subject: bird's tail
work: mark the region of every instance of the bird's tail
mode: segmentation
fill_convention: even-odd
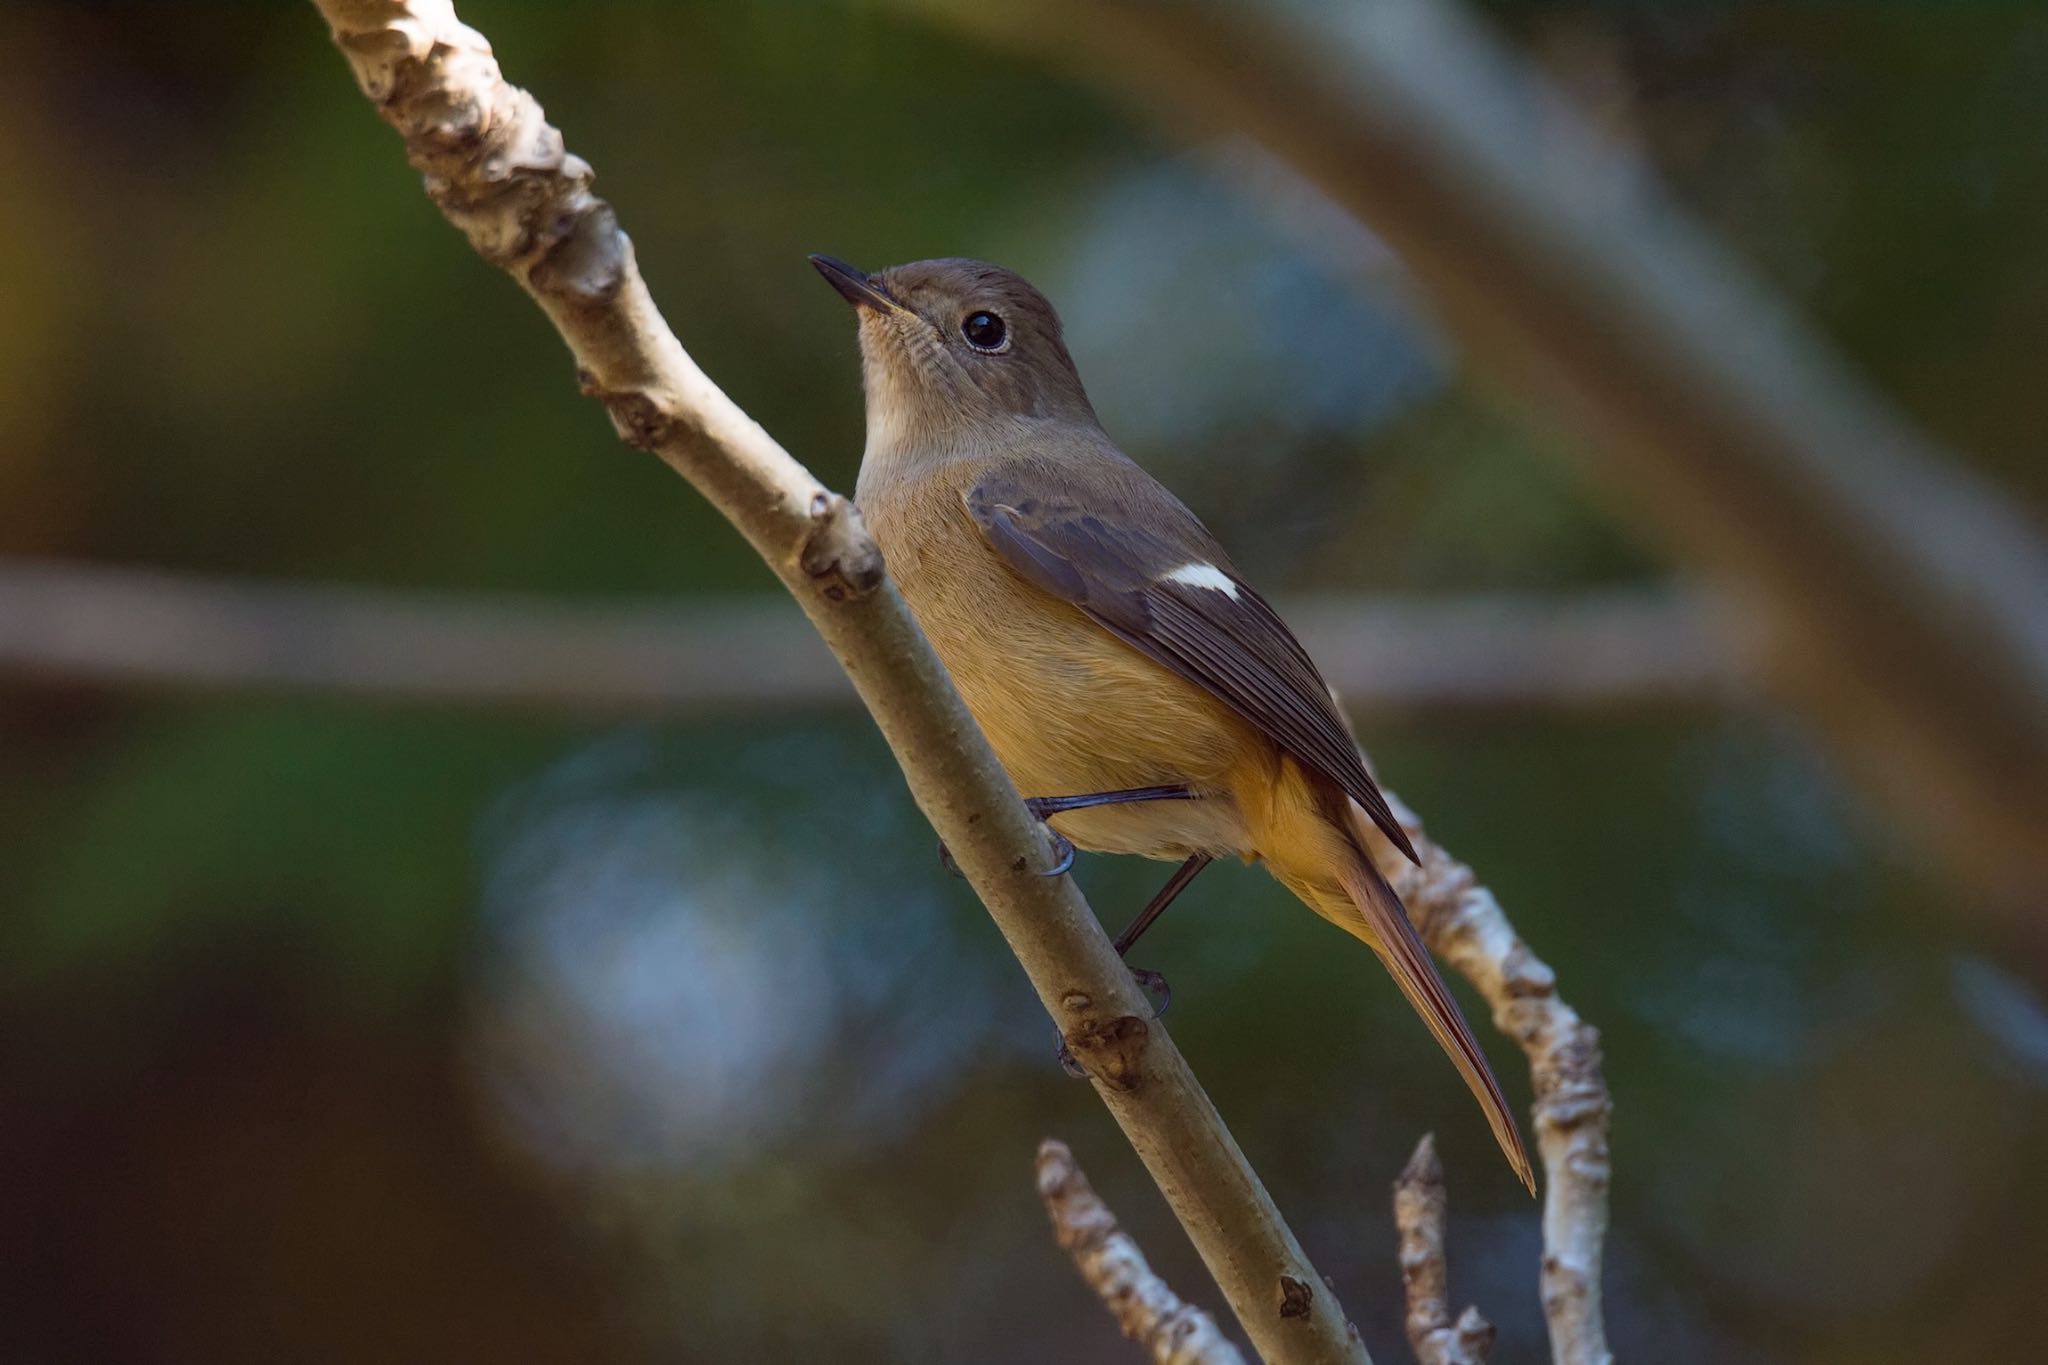
[[[1480,1105],[1509,1164],[1531,1193],[1536,1192],[1533,1171],[1519,1128],[1484,1055],[1395,892],[1370,857],[1362,812],[1343,795],[1331,792],[1323,800],[1343,802],[1342,824],[1333,830],[1327,805],[1320,814],[1318,836],[1306,842],[1316,846],[1317,875],[1308,875],[1300,858],[1266,859],[1274,873],[1309,906],[1371,947],[1455,1066]],[[1290,840],[1297,855],[1309,851],[1303,844]]]
[[[1359,934],[1374,948],[1411,1006],[1415,1009],[1459,1072],[1482,1109],[1502,1151],[1517,1176],[1533,1195],[1536,1189],[1532,1166],[1518,1125],[1478,1043],[1406,913],[1398,896],[1367,853],[1360,847],[1352,867],[1339,870],[1339,879],[1370,935]]]

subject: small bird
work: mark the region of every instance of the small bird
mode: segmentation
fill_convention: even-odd
[[[1195,514],[1114,445],[1097,420],[1048,300],[1017,274],[971,259],[924,260],[868,274],[831,257],[809,259],[857,311],[868,430],[855,498],[899,588],[1018,789],[1057,833],[1079,848],[1181,862],[1172,879],[1116,941],[1122,954],[1208,862],[1227,855],[1261,863],[1302,902],[1374,950],[1473,1091],[1514,1171],[1533,1192],[1533,1174],[1521,1136],[1485,1058],[1394,892],[1367,851],[1372,826],[1412,861],[1417,855],[1366,768],[1353,735],[1314,663],[1270,605],[1252,589]]]

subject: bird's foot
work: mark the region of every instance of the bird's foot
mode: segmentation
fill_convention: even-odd
[[[1163,973],[1148,969],[1132,967],[1130,973],[1153,1005],[1153,1018],[1162,1020],[1173,1002],[1171,986]]]
[[[1052,843],[1055,865],[1039,874],[1045,877],[1058,877],[1072,870],[1076,860],[1076,849],[1073,843],[1057,831],[1047,826],[1047,833]],[[964,878],[965,874],[959,867],[946,844],[941,840],[938,845],[938,854],[941,865],[951,875]]]
[[[1065,874],[1071,870],[1076,860],[1076,847],[1071,841],[1048,825],[1047,832],[1052,842],[1055,859],[1055,865],[1039,875],[1047,877],[1057,877]]]
[[[1197,799],[1196,791],[1184,785],[1166,785],[1086,794],[1025,798],[1026,808],[1042,823],[1060,813],[1135,802]],[[1070,840],[1048,826],[1048,831],[1053,843],[1055,865],[1041,875],[1052,877],[1063,875],[1072,869],[1075,861],[1075,847]],[[953,876],[963,875],[942,841],[939,847],[940,864]]]
[[[1088,1074],[1074,1056],[1063,1035],[1056,1026],[1055,1030],[1056,1040],[1056,1058],[1061,1068],[1070,1076],[1077,1079],[1086,1079]]]

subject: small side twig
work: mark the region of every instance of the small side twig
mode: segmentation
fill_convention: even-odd
[[[1036,1159],[1037,1189],[1053,1224],[1058,1245],[1069,1254],[1085,1283],[1100,1297],[1124,1336],[1142,1346],[1155,1365],[1244,1365],[1244,1358],[1207,1313],[1181,1299],[1150,1267],[1141,1250],[1092,1188],[1067,1145],[1049,1138],[1040,1144]]]
[[[1421,1365],[1483,1365],[1496,1337],[1495,1328],[1473,1307],[1468,1306],[1453,1325],[1449,1313],[1445,1243],[1448,1199],[1443,1170],[1431,1135],[1424,1135],[1394,1185],[1393,1202],[1406,1302],[1405,1325],[1408,1339]]]

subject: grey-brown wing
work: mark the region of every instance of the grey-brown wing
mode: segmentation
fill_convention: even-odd
[[[1033,489],[1014,479],[992,474],[966,493],[966,508],[998,555],[1024,579],[1077,606],[1130,645],[1221,699],[1286,752],[1339,785],[1407,857],[1416,860],[1413,848],[1367,770],[1320,673],[1274,609],[1238,575],[1198,521],[1161,488],[1150,526],[1126,508],[1082,508],[1071,496]]]

